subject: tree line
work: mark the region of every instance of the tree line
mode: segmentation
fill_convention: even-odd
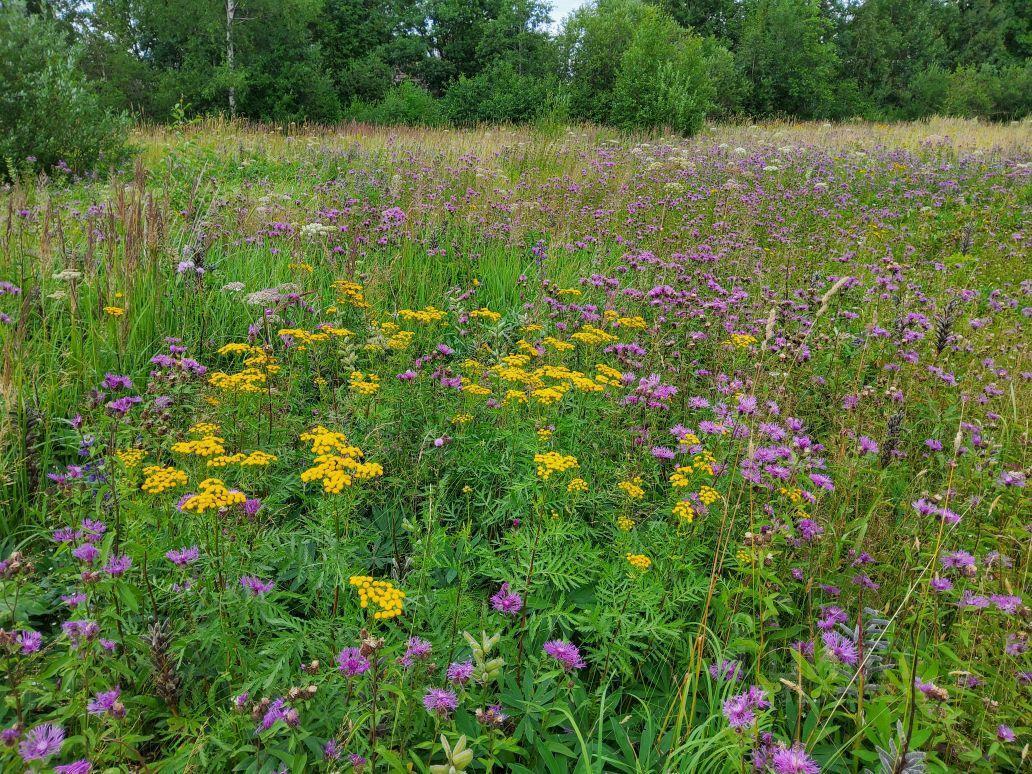
[[[31,70],[49,62],[74,84],[66,87],[106,114],[163,122],[216,113],[273,122],[353,120],[431,125],[468,125],[484,122],[589,121],[629,128],[667,127],[690,134],[707,118],[910,119],[941,113],[1004,120],[1025,117],[1032,103],[1032,4],[1024,0],[595,0],[577,10],[554,28],[546,0],[90,0],[0,0],[6,44],[0,42],[5,101],[25,119],[24,90],[54,88]]]

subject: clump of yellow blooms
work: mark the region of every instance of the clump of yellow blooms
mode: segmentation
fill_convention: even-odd
[[[451,419],[451,423],[455,425],[460,425],[468,423],[473,420],[473,415],[466,413],[461,413],[456,415]]]
[[[548,387],[532,390],[531,395],[534,399],[543,405],[551,405],[560,401],[569,389],[569,385],[563,384],[556,384]]]
[[[757,341],[756,337],[746,334],[736,333],[731,335],[730,339],[725,343],[729,346],[744,349],[756,343]]]
[[[699,488],[698,496],[700,501],[705,505],[710,505],[716,502],[720,499],[720,495],[716,490],[709,486],[703,486]]]
[[[571,335],[571,338],[581,343],[592,346],[612,343],[618,341],[618,337],[591,325],[586,324],[577,331]]]
[[[365,349],[372,351],[381,351],[384,347],[397,351],[405,350],[412,342],[415,336],[414,332],[401,329],[396,323],[388,321],[374,324],[375,335],[371,341],[366,344]]]
[[[525,393],[518,390],[508,390],[503,400],[503,405],[507,405],[513,403],[523,404],[527,403],[528,399]]]
[[[142,490],[149,494],[159,494],[169,489],[187,484],[188,478],[186,473],[173,467],[166,467],[155,465],[143,467],[145,479],[141,486]]]
[[[349,384],[352,391],[357,394],[367,396],[375,394],[380,388],[380,377],[375,374],[364,374],[359,371],[354,371],[350,373]]]
[[[558,352],[570,351],[575,349],[575,345],[550,336],[542,339],[542,344]]]
[[[382,476],[384,471],[380,464],[361,461],[365,453],[358,447],[350,445],[344,434],[332,431],[322,426],[316,426],[311,431],[301,434],[300,439],[311,443],[314,465],[300,474],[301,481],[306,483],[321,480],[325,493],[338,493],[358,480],[366,480]]]
[[[624,532],[628,532],[632,530],[635,525],[635,523],[633,519],[625,515],[621,515],[616,522],[618,529]]]
[[[310,273],[314,271],[314,267],[310,263],[304,262],[292,262],[288,264],[288,269],[291,269],[303,271]]]
[[[553,430],[546,428],[541,428],[536,431],[539,440],[543,442],[547,442],[551,439],[553,434]]]
[[[647,328],[647,323],[642,316],[633,316],[629,317],[618,317],[615,322],[618,327],[633,329],[638,330],[643,330]]]
[[[135,468],[147,455],[147,451],[140,449],[128,449],[116,451],[116,455],[126,468]]]
[[[618,487],[631,499],[639,499],[643,497],[645,493],[641,485],[642,481],[642,477],[636,477],[630,480],[618,482]]]
[[[588,491],[588,483],[582,478],[577,477],[572,479],[567,486],[567,493],[585,492]]]
[[[259,450],[248,453],[238,453],[231,455],[227,455],[211,458],[207,463],[207,467],[224,467],[230,465],[239,465],[243,467],[264,467],[277,460],[278,456]]]
[[[575,456],[569,455],[563,455],[554,451],[550,451],[545,453],[539,453],[534,455],[534,461],[537,466],[537,475],[543,480],[548,480],[553,473],[562,473],[569,469],[579,468],[579,464]]]
[[[217,424],[209,422],[197,422],[187,430],[187,434],[199,437],[214,435],[220,431],[220,426]]]
[[[481,397],[491,395],[491,390],[483,385],[471,383],[462,386],[462,391],[468,394]]]
[[[482,307],[472,311],[469,314],[470,319],[481,319],[493,323],[497,323],[502,317],[501,313],[493,311],[486,307]]]
[[[712,453],[707,450],[702,451],[692,457],[692,465],[696,471],[705,473],[709,475],[714,475],[716,460]]]
[[[626,561],[635,569],[642,572],[646,571],[652,566],[652,560],[647,556],[643,554],[626,553]]]
[[[346,280],[338,280],[333,283],[333,288],[338,292],[338,302],[348,304],[357,309],[368,309],[369,305],[364,296],[363,287],[361,284]]]
[[[609,386],[620,386],[622,383],[623,375],[620,371],[605,364],[596,364],[596,382]]]
[[[684,488],[689,486],[691,482],[690,477],[694,469],[690,466],[678,466],[668,480],[674,488]]]
[[[779,493],[784,496],[788,497],[793,504],[798,505],[802,503],[803,499],[802,494],[802,490],[798,488],[789,489],[784,487],[779,488]]]
[[[193,455],[205,458],[225,454],[224,438],[213,435],[207,435],[198,439],[177,442],[171,446],[171,450],[175,453]]]
[[[374,619],[389,619],[400,615],[403,611],[403,601],[405,597],[405,592],[395,587],[388,581],[376,580],[368,576],[353,576],[349,578],[349,583],[357,588],[359,595],[361,608],[367,608],[371,604],[378,609],[373,615]]]
[[[185,501],[182,506],[182,510],[195,512],[199,514],[209,510],[226,508],[235,505],[243,504],[246,500],[246,496],[240,491],[227,489],[223,481],[215,478],[203,480],[199,485],[199,492]]]
[[[125,313],[125,309],[121,307],[111,306],[104,306],[104,313],[112,317],[122,317]]]
[[[425,325],[429,325],[443,320],[448,313],[432,306],[429,306],[421,310],[402,309],[398,311],[398,316],[404,320],[416,322]]]
[[[693,523],[695,516],[695,511],[692,503],[688,500],[680,500],[672,507],[672,513],[683,523],[689,524]]]

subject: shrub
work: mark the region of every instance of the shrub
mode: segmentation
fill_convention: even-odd
[[[447,91],[443,100],[443,110],[449,121],[456,125],[469,125],[486,122],[510,122],[515,123],[532,121],[546,108],[552,84],[549,80],[518,74],[511,64],[503,61],[492,66],[472,78],[461,77]]]
[[[701,38],[684,31],[670,17],[653,7],[648,7],[631,43],[622,57],[613,91],[611,122],[625,129],[670,127],[684,134],[693,134],[700,129],[710,106],[711,86]]]
[[[125,116],[106,111],[77,66],[78,50],[69,46],[48,21],[26,13],[21,5],[0,6],[0,117],[0,156],[6,167],[27,165],[35,169],[48,169],[62,162],[78,173],[122,160],[127,153],[126,141],[128,122]]]
[[[407,81],[396,85],[389,89],[382,100],[372,104],[359,101],[354,102],[348,112],[354,120],[368,123],[384,125],[406,125],[439,126],[445,122],[439,102],[426,90],[414,83]]]

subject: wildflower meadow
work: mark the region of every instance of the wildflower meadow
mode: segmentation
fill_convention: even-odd
[[[693,139],[632,136],[608,129],[427,129],[263,127],[215,121],[135,131],[136,158],[108,175],[19,177],[0,192],[0,769],[13,772],[775,772],[1027,772],[1032,731],[1029,461],[1032,129],[941,119],[924,124],[775,124],[711,127]]]

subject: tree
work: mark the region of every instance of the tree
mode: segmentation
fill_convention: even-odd
[[[750,84],[746,105],[748,113],[757,116],[792,115],[805,118],[826,117],[833,111],[833,81],[839,59],[833,44],[827,38],[830,23],[822,15],[817,0],[752,0],[747,9],[737,53],[739,65]]]
[[[645,10],[628,48],[622,55],[613,89],[610,122],[625,129],[669,127],[690,136],[699,130],[711,105],[712,90],[701,38],[679,27],[673,19],[656,7],[649,6]]]
[[[0,6],[0,124],[0,177],[26,165],[39,169],[49,169],[62,162],[75,171],[83,172],[120,161],[126,154],[127,120],[105,109],[78,66],[79,50],[69,44],[52,22],[39,16],[27,14],[23,5],[6,3]]]

